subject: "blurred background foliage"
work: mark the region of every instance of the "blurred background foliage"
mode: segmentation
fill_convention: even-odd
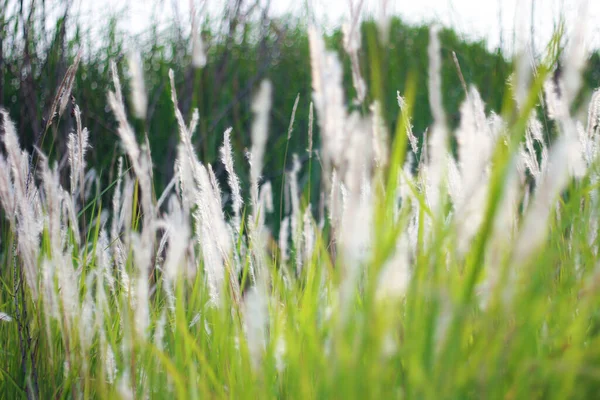
[[[141,142],[147,132],[153,154],[155,183],[158,191],[172,178],[178,134],[170,94],[168,71],[174,69],[182,114],[189,120],[194,108],[200,109],[200,123],[193,139],[201,160],[212,164],[218,176],[225,183],[224,170],[217,158],[224,130],[231,126],[237,169],[244,187],[248,187],[245,151],[251,145],[252,97],[261,80],[267,78],[273,82],[273,102],[264,174],[274,185],[275,204],[279,204],[279,193],[285,171],[291,167],[292,157],[284,159],[289,121],[295,98],[299,93],[300,99],[288,154],[297,153],[302,161],[306,161],[309,104],[311,99],[311,73],[306,18],[293,16],[270,18],[265,10],[244,0],[235,0],[225,9],[218,30],[208,18],[203,21],[202,35],[207,51],[208,64],[201,70],[192,69],[190,38],[184,34],[178,21],[165,28],[152,27],[142,37],[128,38],[118,28],[119,16],[114,16],[93,34],[82,26],[66,2],[54,25],[49,25],[45,15],[45,2],[32,1],[28,7],[7,8],[8,0],[0,0],[0,106],[7,108],[16,124],[23,145],[30,150],[35,143],[64,166],[68,133],[73,130],[74,121],[69,108],[42,139],[42,132],[58,89],[67,69],[79,52],[82,56],[72,93],[74,100],[82,109],[83,124],[89,128],[92,148],[87,161],[105,183],[113,179],[115,160],[122,151],[118,148],[115,122],[107,104],[106,95],[110,88],[109,63],[113,59],[117,64],[126,93],[128,89],[127,53],[133,48],[141,53],[148,96],[148,113],[144,122],[130,118]],[[391,133],[399,111],[395,92],[403,93],[409,76],[417,87],[413,119],[414,131],[420,141],[431,120],[427,88],[427,48],[429,37],[429,27],[408,25],[394,17],[390,24],[388,41],[369,41],[365,34],[374,28],[374,22],[362,23],[363,39],[360,59],[363,76],[369,85],[369,44],[376,46],[380,58],[385,120]],[[459,121],[459,107],[465,95],[453,54],[455,53],[467,85],[476,85],[490,111],[500,112],[512,64],[500,50],[491,53],[484,42],[468,42],[451,29],[441,31],[444,101],[450,124],[455,127]],[[350,107],[354,96],[349,59],[342,49],[342,32],[338,29],[326,34],[326,42],[344,63],[346,101]],[[600,79],[600,57],[595,53],[584,76],[588,87],[595,87]],[[301,185],[318,185],[320,172],[316,164],[310,177],[302,173]],[[374,94],[369,91],[364,107],[355,109],[365,114]],[[318,127],[315,123],[315,142],[318,147]],[[63,171],[65,182],[69,171]]]

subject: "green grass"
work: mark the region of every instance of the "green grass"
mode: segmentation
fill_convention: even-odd
[[[460,251],[461,222],[448,188],[452,183],[446,174],[440,184],[440,208],[432,209],[424,169],[431,159],[404,169],[405,162],[419,155],[409,153],[405,133],[424,90],[411,74],[403,88],[407,106],[396,112],[388,164],[373,168],[371,178],[372,196],[369,251],[353,259],[352,237],[368,227],[354,221],[360,213],[345,215],[343,226],[321,215],[309,196],[302,201],[296,233],[291,231],[289,262],[282,262],[282,250],[266,232],[279,221],[282,207],[276,200],[275,215],[267,214],[267,226],[260,230],[266,207],[254,208],[247,199],[240,232],[231,231],[232,247],[224,256],[224,276],[217,305],[212,297],[202,248],[192,236],[212,221],[190,222],[205,204],[193,199],[189,210],[178,187],[155,217],[143,208],[143,178],[126,166],[122,175],[126,182],[95,187],[83,203],[70,194],[77,210],[74,220],[68,220],[60,207],[52,206],[48,186],[59,182],[38,176],[28,189],[29,202],[40,198],[40,209],[31,208],[41,226],[33,238],[37,282],[25,280],[27,246],[22,212],[11,218],[7,207],[14,199],[8,191],[0,191],[2,222],[0,248],[0,310],[13,318],[0,324],[0,398],[32,398],[279,398],[536,399],[593,398],[600,390],[600,270],[598,266],[598,162],[590,162],[583,177],[568,179],[568,185],[548,194],[551,210],[548,220],[539,220],[539,229],[548,231],[540,247],[533,242],[527,258],[518,258],[522,228],[535,203],[524,198],[540,196],[543,179],[537,181],[523,170],[513,232],[498,232],[499,216],[531,117],[547,113],[538,101],[553,65],[549,63],[536,71],[524,102],[518,107],[509,88],[504,100],[502,128],[488,160],[487,198],[479,211],[484,215],[466,252]],[[175,244],[168,242],[166,253],[156,254],[165,228],[178,229],[169,220],[182,202],[183,223],[192,228],[189,247],[177,253],[179,270],[173,281],[163,269]],[[367,52],[370,80],[377,100],[387,96],[380,51]],[[106,220],[102,212],[112,210],[104,195],[129,184],[132,195]],[[313,251],[304,253],[304,240],[294,239],[304,228],[315,233]],[[403,279],[386,271],[406,271],[406,288],[385,292],[387,285]],[[111,236],[110,223],[122,213],[126,218],[116,238]],[[135,297],[146,282],[151,290],[146,300]],[[122,243],[124,260],[120,268],[115,243]],[[148,234],[148,218],[164,223]],[[552,136],[566,135],[557,119]],[[13,171],[8,185],[15,190],[19,183]],[[144,329],[143,304],[148,307],[148,328]],[[304,132],[294,129],[294,140],[304,141]],[[149,271],[141,267],[142,256],[149,257]],[[316,185],[307,185],[304,193],[289,194],[301,198]],[[308,114],[308,105],[300,105],[297,112]],[[353,196],[351,181],[345,181],[349,196]],[[301,218],[308,206],[312,218]],[[61,223],[56,236],[52,220]],[[338,231],[339,226],[354,227],[352,231]],[[296,255],[304,261],[301,269],[296,265]],[[153,244],[134,240],[152,237]],[[236,169],[246,170],[248,165],[236,163]],[[199,191],[210,190],[198,180]],[[275,193],[288,189],[273,185]],[[75,225],[83,230],[77,238]]]

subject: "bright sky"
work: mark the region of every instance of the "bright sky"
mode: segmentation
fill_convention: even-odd
[[[582,24],[578,11],[583,0],[271,0],[271,15],[279,15],[287,13],[298,14],[305,14],[308,4],[318,21],[329,27],[333,27],[348,18],[348,2],[352,1],[356,4],[362,1],[364,14],[377,17],[383,3],[387,3],[387,13],[394,15],[399,15],[406,21],[416,23],[424,21],[435,22],[455,28],[462,36],[473,39],[487,39],[490,48],[498,47],[503,38],[505,49],[510,52],[513,47],[515,32],[526,33],[516,36],[520,38],[528,37],[533,23],[535,35],[534,40],[536,51],[540,51],[548,41],[561,16],[565,17],[567,32]],[[177,13],[184,22],[189,21],[190,4],[206,4],[205,10],[210,14],[221,7],[227,0],[72,0],[76,5],[76,14],[97,29],[101,29],[102,24],[98,24],[98,20],[117,12],[122,18],[122,29],[132,34],[137,34],[146,30],[151,24],[153,20],[166,25]],[[589,0],[586,14],[588,18],[586,33],[588,46],[600,49],[600,24],[595,23],[600,20],[600,0]],[[534,9],[534,19],[531,18],[532,4]],[[59,1],[47,0],[46,4]],[[264,3],[268,0],[258,0]]]

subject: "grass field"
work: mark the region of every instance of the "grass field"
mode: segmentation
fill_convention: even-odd
[[[443,100],[439,31],[432,26],[428,46],[428,87],[417,86],[409,73],[402,93],[398,92],[393,129],[385,123],[387,88],[381,67],[381,52],[367,51],[368,66],[358,60],[363,48],[359,27],[346,29],[343,46],[352,71],[353,98],[343,90],[344,69],[338,53],[330,51],[317,28],[308,31],[312,86],[310,100],[293,104],[286,140],[303,143],[306,151],[283,153],[284,178],[278,186],[264,178],[270,120],[280,105],[272,100],[277,92],[287,90],[263,79],[252,97],[251,145],[243,157],[232,150],[232,128],[218,133],[219,159],[211,164],[199,158],[193,137],[204,117],[195,111],[187,121],[180,110],[173,71],[169,71],[170,105],[178,141],[173,178],[163,191],[155,189],[152,159],[164,149],[151,147],[142,121],[149,107],[142,69],[137,58],[129,58],[129,80],[124,91],[117,65],[112,62],[106,104],[115,120],[120,156],[112,171],[95,171],[86,161],[91,134],[81,122],[87,108],[70,97],[79,59],[67,69],[42,132],[46,135],[65,117],[75,120],[61,164],[39,149],[24,151],[11,114],[0,110],[0,228],[0,398],[30,398],[281,398],[538,399],[592,398],[600,392],[600,340],[599,191],[600,91],[582,100],[582,74],[588,56],[576,33],[563,49],[560,34],[536,68],[517,57],[501,111],[489,112],[476,88],[460,84],[464,96],[457,130],[451,129]],[[423,137],[414,134],[411,119],[425,91],[434,121]],[[294,129],[296,111],[309,115],[307,130]],[[203,68],[201,47],[194,54],[194,68]],[[314,178],[313,167],[322,172],[317,184],[298,184]],[[226,180],[217,179],[216,168],[225,168]],[[375,30],[366,39],[379,41]],[[238,175],[249,176],[247,188]],[[115,178],[103,185],[107,174]]]

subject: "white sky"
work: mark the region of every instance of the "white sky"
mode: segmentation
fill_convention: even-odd
[[[364,13],[377,17],[382,3],[387,3],[387,13],[394,15],[399,15],[406,21],[414,23],[424,22],[435,22],[455,28],[463,37],[474,39],[486,39],[490,48],[498,47],[503,36],[505,49],[511,53],[515,31],[522,33],[517,38],[528,38],[533,23],[535,35],[534,42],[538,53],[548,41],[561,16],[565,17],[567,33],[577,27],[582,26],[582,18],[578,16],[580,4],[586,0],[362,0]],[[206,9],[209,14],[221,8],[224,3],[232,0],[72,0],[75,5],[75,13],[94,29],[101,29],[103,20],[110,15],[116,13],[121,16],[121,29],[134,35],[143,32],[155,21],[162,25],[173,19],[177,9],[182,21],[189,21],[190,4],[206,3]],[[271,15],[280,15],[286,13],[305,14],[308,4],[318,21],[328,27],[333,27],[348,18],[348,0],[271,0]],[[587,12],[588,20],[586,31],[587,45],[600,49],[600,0],[589,0]],[[532,1],[535,7],[535,18],[531,19]],[[59,0],[46,0],[46,3],[59,3]],[[356,4],[361,0],[351,0]]]

